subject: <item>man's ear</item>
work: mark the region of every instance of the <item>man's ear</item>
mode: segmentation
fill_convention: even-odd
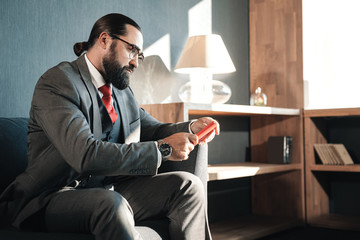
[[[112,39],[107,32],[102,32],[99,37],[98,40],[98,42],[101,48],[106,49],[108,47],[110,47]]]

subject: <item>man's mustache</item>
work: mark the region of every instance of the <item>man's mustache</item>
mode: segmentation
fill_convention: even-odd
[[[131,70],[129,71],[133,72],[135,68],[133,65],[127,65],[129,66],[126,66],[125,65],[124,70]]]

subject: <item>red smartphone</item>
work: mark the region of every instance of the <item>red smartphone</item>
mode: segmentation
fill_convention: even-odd
[[[199,141],[200,141],[208,134],[216,128],[216,123],[217,122],[213,121],[195,135],[199,136],[198,137]]]

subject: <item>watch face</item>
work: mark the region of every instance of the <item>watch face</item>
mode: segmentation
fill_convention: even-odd
[[[171,146],[169,144],[165,143],[164,143],[160,145],[159,149],[163,157],[166,158],[170,157],[172,150]]]

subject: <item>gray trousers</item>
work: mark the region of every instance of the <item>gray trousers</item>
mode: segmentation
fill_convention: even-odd
[[[120,183],[115,187],[115,191],[99,188],[90,188],[70,190],[57,193],[52,199],[46,208],[45,213],[45,223],[48,231],[67,232],[77,232],[90,233],[94,235],[96,240],[104,240],[117,239],[121,240],[134,239],[143,239],[135,228],[135,221],[138,222],[153,218],[168,218],[170,223],[169,228],[171,239],[176,240],[192,239],[196,240],[211,239],[207,219],[206,198],[203,184],[198,177],[190,173],[184,172],[170,172],[168,173],[162,173],[154,176],[138,177]]]

